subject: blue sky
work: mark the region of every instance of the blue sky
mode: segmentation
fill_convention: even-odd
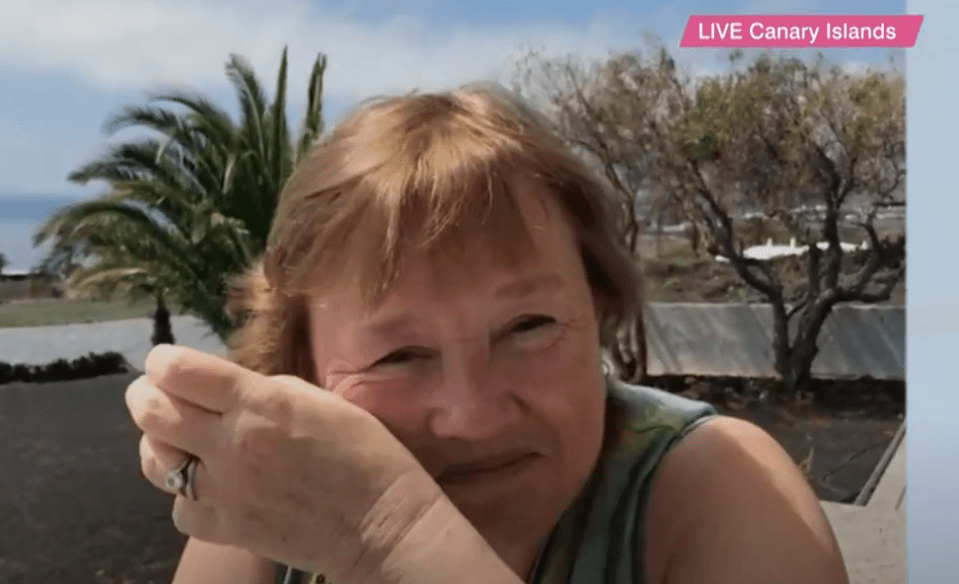
[[[28,243],[36,222],[65,197],[84,198],[96,195],[103,185],[79,186],[68,182],[65,175],[104,149],[103,121],[121,105],[143,101],[146,91],[172,86],[186,86],[200,90],[234,110],[234,100],[222,68],[231,51],[245,55],[270,89],[284,44],[290,46],[289,111],[294,124],[299,120],[309,68],[318,51],[329,54],[329,67],[325,82],[325,114],[333,122],[354,102],[378,94],[445,87],[479,79],[504,79],[504,65],[525,46],[541,47],[551,52],[600,56],[612,49],[640,46],[643,31],[651,31],[676,49],[679,59],[695,72],[712,71],[724,63],[718,51],[677,49],[683,26],[690,13],[903,13],[903,1],[775,0],[656,2],[502,2],[415,0],[400,7],[388,0],[321,2],[308,0],[248,1],[204,0],[6,0],[0,30],[0,247],[17,270],[29,267],[41,254]],[[880,51],[833,52],[832,58],[855,65],[885,59]],[[28,198],[34,205],[12,204],[12,196]]]

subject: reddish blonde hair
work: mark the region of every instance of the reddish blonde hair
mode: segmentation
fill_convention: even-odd
[[[316,383],[307,325],[307,299],[327,286],[354,285],[372,307],[380,300],[396,277],[399,254],[413,246],[430,253],[449,257],[478,242],[509,261],[528,248],[529,232],[513,191],[517,173],[536,179],[558,201],[575,232],[589,282],[601,311],[601,342],[608,347],[621,327],[631,325],[642,316],[641,283],[634,258],[623,244],[621,214],[606,184],[566,147],[542,116],[499,86],[473,85],[449,92],[376,99],[363,104],[314,147],[298,165],[281,193],[265,255],[250,271],[232,282],[229,310],[239,324],[229,343],[233,358],[242,365],[266,374],[292,374]]]

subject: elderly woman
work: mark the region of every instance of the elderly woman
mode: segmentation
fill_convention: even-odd
[[[630,255],[621,243],[619,217],[605,186],[552,134],[543,120],[504,90],[470,87],[449,93],[406,96],[366,103],[315,147],[295,171],[283,192],[263,262],[245,276],[239,301],[246,317],[233,340],[231,361],[162,344],[148,356],[145,374],[127,390],[127,405],[144,436],[140,446],[144,474],[152,483],[176,495],[172,519],[189,538],[176,574],[175,584],[267,584],[276,578],[339,584],[559,583],[668,584],[838,584],[847,582],[841,555],[818,501],[787,454],[766,433],[744,422],[717,415],[708,405],[616,381],[604,366],[604,351],[619,330],[640,318],[640,281]]]

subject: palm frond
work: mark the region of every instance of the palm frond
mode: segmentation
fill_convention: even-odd
[[[300,159],[309,149],[317,138],[324,131],[324,123],[322,115],[322,99],[323,79],[327,65],[327,58],[325,54],[320,53],[314,63],[311,73],[308,89],[308,97],[306,110],[296,152],[296,160]]]
[[[275,94],[269,105],[254,71],[243,57],[231,55],[225,68],[240,105],[239,121],[206,96],[186,90],[152,94],[147,104],[124,106],[105,120],[104,131],[111,135],[128,128],[147,129],[149,136],[110,145],[105,152],[71,172],[68,179],[78,183],[101,181],[109,185],[103,196],[59,209],[40,225],[33,235],[34,245],[50,244],[50,250],[38,265],[45,273],[65,276],[77,291],[120,293],[125,295],[160,294],[201,318],[224,339],[233,326],[225,311],[227,279],[244,271],[264,251],[279,195],[297,160],[322,130],[322,81],[327,58],[321,53],[312,68],[303,127],[296,141],[291,139],[286,113],[288,58],[284,47],[276,80]]]

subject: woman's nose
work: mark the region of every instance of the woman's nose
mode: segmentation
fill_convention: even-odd
[[[437,438],[455,439],[475,441],[494,437],[504,429],[515,425],[519,419],[521,408],[514,390],[502,376],[496,374],[490,361],[488,350],[473,350],[468,352],[460,351],[443,359],[442,376],[431,396],[429,423],[431,433]]]

